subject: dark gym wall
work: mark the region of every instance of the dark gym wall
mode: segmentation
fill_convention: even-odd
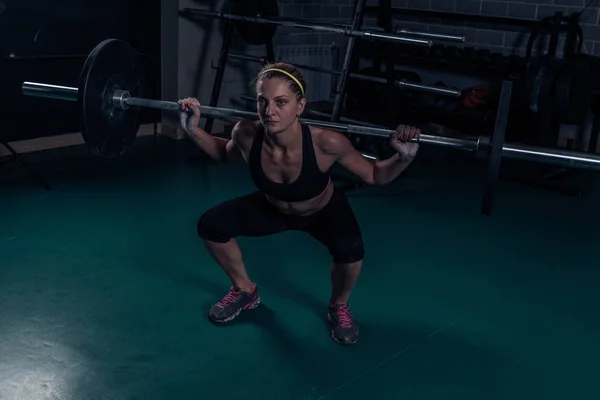
[[[140,53],[145,54],[140,59],[144,70],[157,72],[160,65],[160,0],[138,0],[126,1],[112,0],[83,2],[73,0],[43,1],[21,0],[0,0],[4,7],[0,7],[0,50],[0,85],[3,94],[0,105],[3,111],[1,136],[6,140],[13,141],[80,131],[79,116],[76,103],[24,97],[20,89],[22,81],[38,81],[77,87],[80,72],[87,55],[95,45],[105,39],[114,38],[127,40]],[[152,85],[159,88],[157,79],[152,79]]]

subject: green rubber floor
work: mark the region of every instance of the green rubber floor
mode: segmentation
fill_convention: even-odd
[[[196,237],[196,219],[211,205],[253,189],[245,167],[207,164],[190,143],[160,139],[156,148],[150,140],[138,139],[127,156],[115,161],[97,160],[78,147],[25,156],[53,184],[53,191],[46,191],[15,161],[0,167],[0,400],[43,399],[77,400],[382,399],[490,400],[501,399],[600,399],[599,365],[600,203],[597,196],[570,197],[527,185],[500,181],[492,217],[479,214],[484,164],[462,153],[440,153],[424,148],[409,172],[389,186],[355,191],[348,195],[363,229],[367,252],[364,269],[350,303],[362,330],[358,345],[342,348],[330,339],[325,320],[329,289],[329,256],[324,248],[304,234],[292,232],[270,237],[240,240],[251,277],[259,284],[263,305],[228,326],[216,327],[207,320],[207,308],[225,294],[230,284]]]

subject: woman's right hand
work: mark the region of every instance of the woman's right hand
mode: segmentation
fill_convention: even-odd
[[[177,102],[180,104],[180,122],[182,127],[188,134],[192,132],[192,130],[199,126],[199,121],[201,116],[200,103],[197,99],[192,97],[187,97],[189,98],[182,99]],[[188,112],[193,110],[193,114]]]

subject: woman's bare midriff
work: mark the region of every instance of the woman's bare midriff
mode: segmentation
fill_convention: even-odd
[[[307,201],[299,202],[287,202],[272,198],[265,194],[267,198],[281,213],[296,216],[306,216],[314,213],[320,210],[326,206],[330,200],[334,192],[334,188],[331,180],[324,191],[316,197]]]

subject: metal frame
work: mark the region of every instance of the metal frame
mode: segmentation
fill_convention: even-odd
[[[357,38],[368,38],[391,41],[407,41],[413,43],[432,45],[430,39],[434,38],[461,42],[465,40],[464,36],[446,35],[422,32],[406,31],[407,35],[426,37],[428,39],[417,39],[390,34],[392,29],[390,12],[385,18],[385,10],[381,10],[378,20],[386,19],[384,32],[378,33],[360,30],[364,15],[366,0],[357,0],[351,25],[327,24],[320,24],[289,18],[278,18],[277,20],[258,16],[254,17],[187,8],[182,11],[182,15],[190,17],[199,17],[220,18],[227,21],[227,29],[220,54],[216,77],[210,104],[213,108],[217,106],[224,71],[228,58],[264,63],[275,61],[272,41],[267,44],[267,59],[263,58],[229,52],[229,44],[233,21],[243,22],[266,23],[323,31],[328,31],[343,34],[349,37],[341,71],[333,71],[311,66],[294,64],[301,69],[332,74],[338,77],[333,104],[333,110],[329,117],[331,121],[340,121],[343,102],[348,78],[387,84],[392,88],[397,87],[457,97],[461,96],[461,91],[397,80],[393,79],[393,69],[388,68],[388,78],[373,77],[350,72],[351,64],[358,62],[354,53],[354,45]],[[210,132],[212,125],[212,119],[208,119],[205,129]],[[383,0],[385,4],[385,9],[391,8],[391,1]]]
[[[356,36],[350,36],[348,40],[344,59],[340,76],[337,83],[331,118],[332,121],[338,121],[340,117],[344,95],[346,90],[346,86],[350,65],[353,60]],[[363,20],[364,8],[366,4],[366,0],[356,0],[355,8],[351,27],[349,28],[352,30],[356,30],[360,29]]]
[[[502,155],[502,151],[506,135],[512,95],[513,81],[504,81],[501,89],[495,123],[494,129],[490,138],[487,156],[488,165],[485,182],[481,213],[485,215],[491,215],[492,205],[497,181],[499,177]]]
[[[222,85],[225,70],[229,53],[230,43],[234,27],[232,21],[227,21],[223,40],[220,51],[218,63],[216,70],[216,74],[209,104],[213,107],[218,106],[218,102]],[[215,119],[209,117],[206,119],[205,130],[210,133]]]
[[[396,86],[409,89],[457,97],[461,96],[462,92],[461,90],[450,89],[436,86],[418,84],[404,81],[393,80],[392,83]],[[233,52],[229,52],[229,59],[234,59],[265,64],[269,59],[252,56]],[[312,71],[340,76],[342,74],[340,71],[324,69],[322,68],[295,63],[294,66],[302,70]],[[347,77],[355,79],[380,83],[388,83],[388,79],[355,73],[349,73]]]

